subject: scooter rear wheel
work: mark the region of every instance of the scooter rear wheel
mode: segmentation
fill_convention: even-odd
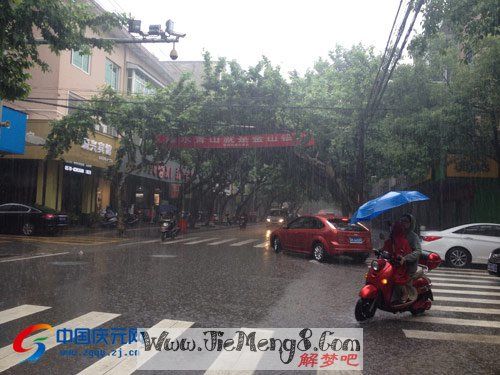
[[[376,311],[376,306],[372,305],[376,302],[373,300],[360,298],[357,303],[355,309],[355,317],[357,321],[364,321],[373,317]]]

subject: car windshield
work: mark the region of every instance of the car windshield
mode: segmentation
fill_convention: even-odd
[[[269,216],[277,217],[284,216],[285,216],[285,213],[282,211],[271,211],[269,214]]]
[[[364,228],[358,224],[352,224],[347,221],[344,219],[335,218],[331,218],[327,221],[334,225],[335,228],[342,231],[346,231],[361,232],[365,231],[365,228]]]

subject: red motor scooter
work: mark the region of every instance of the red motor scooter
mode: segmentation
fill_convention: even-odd
[[[366,285],[360,290],[359,294],[360,298],[357,303],[355,309],[355,317],[357,321],[363,321],[374,316],[377,309],[394,313],[409,311],[414,315],[418,315],[430,309],[433,298],[430,279],[425,276],[428,271],[437,268],[442,261],[439,255],[435,253],[424,251],[419,260],[419,265],[417,273],[413,277],[413,285],[417,293],[417,298],[407,302],[395,304],[391,300],[393,293],[394,282],[393,281],[393,267],[396,263],[397,259],[391,259],[389,253],[376,250],[377,259],[372,262],[369,271],[366,276]]]

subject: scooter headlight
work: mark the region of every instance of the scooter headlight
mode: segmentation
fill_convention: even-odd
[[[284,221],[284,219],[280,218],[279,221],[279,223],[283,223]]]
[[[169,225],[167,224],[169,223],[166,222],[162,223],[163,228],[164,227],[167,227]]]
[[[270,218],[267,218],[266,221],[269,222],[271,221]]]
[[[373,260],[371,264],[372,269],[377,272],[378,270],[379,272],[379,262],[378,264],[377,260]]]

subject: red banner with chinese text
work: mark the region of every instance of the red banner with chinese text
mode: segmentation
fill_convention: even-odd
[[[295,133],[283,133],[281,134],[242,135],[234,136],[200,136],[180,137],[170,140],[170,148],[248,148],[286,147],[301,146],[314,146],[314,139],[303,132],[299,137],[295,137]],[[168,143],[169,138],[160,134],[156,139],[158,144],[163,144]]]

